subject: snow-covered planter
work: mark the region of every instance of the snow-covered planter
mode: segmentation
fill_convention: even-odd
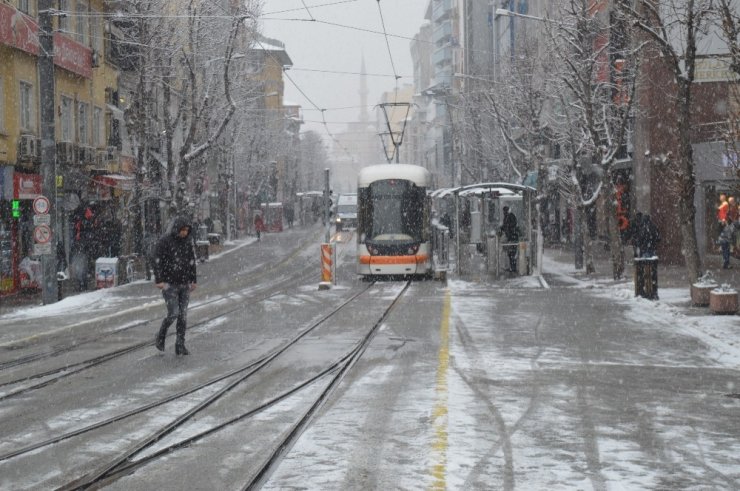
[[[710,291],[710,303],[709,301],[710,310],[715,314],[735,314],[738,310],[738,292],[728,285],[723,285]]]
[[[708,272],[700,278],[696,283],[692,284],[690,289],[692,306],[708,306],[710,303],[710,292],[719,286],[714,280],[710,272]]]

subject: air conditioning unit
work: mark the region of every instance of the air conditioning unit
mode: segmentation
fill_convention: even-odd
[[[94,164],[96,168],[102,168],[106,166],[108,161],[108,152],[105,150],[99,150],[95,152],[95,164]]]
[[[95,163],[95,152],[93,148],[88,146],[80,146],[78,152],[78,159],[82,165],[91,165]]]
[[[37,160],[40,156],[40,143],[38,139],[36,139],[34,135],[25,134],[20,136],[18,146],[18,160],[25,162],[32,162]]]
[[[77,164],[76,146],[71,142],[57,142],[57,162],[61,164]]]
[[[107,160],[110,161],[118,161],[119,156],[119,152],[117,147],[113,146],[109,146],[106,151],[107,153]]]

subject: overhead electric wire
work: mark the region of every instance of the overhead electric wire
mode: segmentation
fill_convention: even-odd
[[[312,21],[315,21],[315,19],[312,14],[305,2],[304,0],[301,0],[301,2],[305,9]]]
[[[396,81],[396,89],[398,86],[397,81],[399,77],[396,70],[388,37],[388,35],[381,6],[380,4],[380,0],[377,0],[377,5],[383,30],[383,33],[390,60],[391,65]]]

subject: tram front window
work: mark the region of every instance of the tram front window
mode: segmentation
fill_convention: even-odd
[[[422,189],[404,181],[387,180],[374,183],[370,186],[369,195],[370,195],[365,234],[366,239],[373,242],[394,243],[421,242],[424,229],[423,222],[423,207],[425,195]]]

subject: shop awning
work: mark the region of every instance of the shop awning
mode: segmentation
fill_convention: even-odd
[[[122,192],[129,192],[133,190],[134,182],[134,177],[121,175],[122,174],[107,174],[105,175],[98,175],[93,177],[92,180],[97,189],[97,194],[100,199],[108,199],[113,195],[117,196]]]

